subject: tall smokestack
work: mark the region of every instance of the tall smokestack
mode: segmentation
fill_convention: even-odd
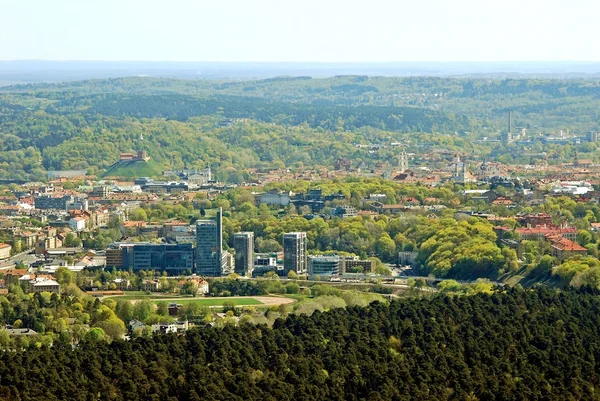
[[[511,110],[509,110],[508,113],[508,133],[512,133],[512,123],[511,114]]]

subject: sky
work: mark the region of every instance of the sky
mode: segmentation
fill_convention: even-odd
[[[214,61],[315,62],[496,61],[600,61],[600,45],[597,20],[600,10],[600,2],[587,0],[286,0],[0,0],[0,60],[96,60],[119,61]]]

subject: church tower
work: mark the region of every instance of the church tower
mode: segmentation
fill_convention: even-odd
[[[398,166],[401,173],[405,172],[409,169],[408,160],[408,156],[405,150],[403,149],[401,153],[399,154],[398,159]]]

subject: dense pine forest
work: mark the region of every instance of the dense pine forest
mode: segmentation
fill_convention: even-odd
[[[315,313],[311,316],[294,315],[276,321],[272,329],[259,325],[226,326],[222,329],[202,327],[188,332],[185,336],[165,335],[109,343],[87,340],[74,349],[68,344],[0,353],[0,400],[9,400],[373,400],[599,400],[600,372],[600,297],[592,291],[558,291],[542,288],[527,290],[516,288],[487,294],[406,299],[385,304],[376,302],[367,307],[352,307]]]

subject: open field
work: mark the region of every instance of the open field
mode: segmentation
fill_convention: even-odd
[[[185,304],[193,303],[200,306],[217,307],[222,307],[224,302],[230,302],[237,306],[246,306],[267,307],[276,306],[284,304],[291,304],[298,300],[289,297],[273,296],[254,296],[232,297],[199,297],[183,296],[177,297],[170,294],[166,294],[162,296],[155,294],[148,295],[141,291],[127,291],[124,296],[112,296],[111,299],[123,299],[135,303],[141,300],[149,300],[155,303],[162,302]]]

